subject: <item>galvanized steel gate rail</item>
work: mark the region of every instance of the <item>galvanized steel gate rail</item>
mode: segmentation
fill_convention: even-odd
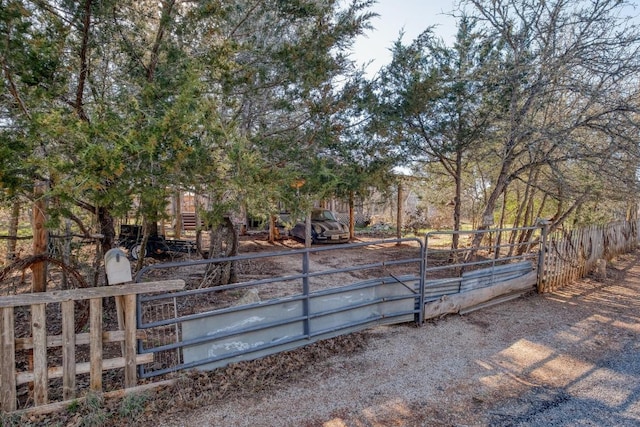
[[[137,282],[153,272],[169,272],[173,269],[193,269],[232,263],[249,263],[281,257],[301,257],[295,272],[286,271],[284,275],[250,279],[227,285],[187,290],[168,294],[139,296],[137,310],[137,327],[147,331],[147,339],[139,341],[138,353],[155,353],[156,363],[140,367],[140,377],[150,377],[190,368],[207,369],[223,366],[233,362],[253,359],[295,348],[320,340],[364,329],[370,326],[414,321],[422,324],[425,305],[449,295],[473,292],[540,270],[543,261],[546,232],[542,226],[478,231],[448,231],[427,233],[424,241],[415,238],[382,240],[378,241],[265,253],[248,254],[234,257],[149,265],[136,275]],[[385,260],[368,258],[361,264],[335,268],[324,266],[311,268],[311,257],[331,251],[345,251],[406,244],[415,245],[415,251],[405,258]],[[264,300],[245,300],[240,304],[215,308],[215,303],[203,312],[183,312],[191,303],[201,305],[207,299],[215,302],[218,294],[244,292],[251,288],[258,294],[269,285],[298,290]],[[469,240],[460,242],[459,248],[454,250],[444,242],[455,236],[468,236]],[[438,249],[429,248],[429,241],[436,239],[441,240]],[[482,245],[469,245],[474,236],[482,237]],[[164,307],[160,316],[154,315],[155,305]],[[332,287],[317,286],[337,279]],[[381,270],[374,274],[361,272],[375,269]],[[381,255],[379,251],[370,251],[373,256]],[[517,240],[516,235],[529,237]]]
[[[299,272],[209,288],[188,290],[167,294],[139,297],[137,309],[137,328],[148,331],[149,339],[139,341],[139,354],[155,353],[159,361],[152,365],[143,365],[140,370],[140,377],[150,377],[190,368],[209,369],[237,361],[252,359],[299,347],[320,340],[360,330],[375,325],[422,321],[421,303],[424,299],[424,243],[419,239],[407,238],[304,249],[213,259],[150,265],[141,270],[134,279],[137,283],[153,271],[204,267],[208,265],[235,262],[249,262],[271,258],[300,256],[301,260]],[[212,293],[229,292],[260,288],[268,284],[301,283],[300,292],[282,297],[209,311],[182,315],[177,312],[182,300],[210,298]],[[310,256],[327,251],[346,250],[392,244],[416,244],[415,257],[382,261],[376,260],[362,264],[318,271],[310,268]],[[333,287],[315,290],[312,282],[343,274],[378,269],[383,272],[393,267],[402,267],[408,274],[384,274],[373,279],[359,280]],[[145,318],[155,302],[169,307],[162,319]],[[163,336],[155,339],[153,331],[164,331]]]
[[[545,246],[547,236],[546,229],[540,226],[464,231],[435,231],[427,233],[425,237],[425,297],[424,302],[432,301],[447,295],[460,293],[491,286],[497,283],[521,276],[531,271],[541,271],[545,252],[539,249]],[[449,247],[430,247],[429,242],[433,240],[450,240],[456,235],[460,241],[456,250]],[[479,235],[482,239],[480,244],[473,247],[469,242]],[[512,237],[527,234],[529,238],[519,241]]]

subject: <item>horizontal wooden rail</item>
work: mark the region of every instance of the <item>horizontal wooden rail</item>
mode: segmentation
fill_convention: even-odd
[[[103,360],[102,367],[102,371],[124,368],[126,365],[125,357],[117,357],[115,358]],[[18,385],[33,382],[35,378],[35,374],[32,372],[26,371],[16,373],[16,384]],[[47,369],[48,373],[48,379],[62,378],[64,374],[62,367],[51,367]],[[77,375],[90,373],[90,362],[82,362],[80,363],[76,363],[75,372]],[[136,364],[140,364],[153,363],[154,360],[153,353],[149,353],[136,356]]]
[[[185,284],[184,280],[169,280],[165,281],[160,281],[98,287],[37,293],[23,294],[0,297],[0,308],[22,306],[70,301],[76,301],[100,298],[142,294],[146,293],[165,292],[177,290],[184,288]]]
[[[76,375],[89,373],[91,391],[102,392],[102,371],[124,368],[125,388],[135,387],[137,382],[136,365],[153,362],[153,354],[136,355],[136,339],[145,334],[136,328],[136,295],[145,293],[168,292],[183,289],[185,285],[183,279],[151,282],[17,295],[0,297],[0,409],[6,413],[17,410],[17,385],[32,383],[33,401],[36,407],[48,405],[48,383],[51,378],[63,378],[63,400],[76,399]],[[115,297],[121,301],[123,317],[119,331],[103,331],[103,298]],[[31,318],[31,337],[15,339],[14,307],[30,306]],[[54,336],[46,336],[46,304],[60,303],[62,322],[62,334]],[[75,334],[75,301],[89,300],[90,333]],[[24,350],[33,352],[33,371],[16,372],[16,350]],[[122,342],[122,356],[103,360],[103,343]],[[47,350],[54,347],[62,349],[62,366],[48,366]],[[76,345],[90,345],[90,362],[76,363]]]
[[[120,330],[114,331],[102,331],[102,343],[111,343],[122,342],[125,338],[124,331]],[[15,340],[16,350],[29,350],[34,348],[34,340],[31,336],[26,338],[16,338]],[[64,344],[60,335],[54,335],[52,336],[47,336],[47,348],[53,348],[60,347]],[[76,345],[89,345],[91,342],[91,337],[90,333],[80,333],[76,335]],[[136,330],[136,339],[147,339],[147,332],[144,330]]]

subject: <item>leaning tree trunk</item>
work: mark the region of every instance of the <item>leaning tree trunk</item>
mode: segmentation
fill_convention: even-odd
[[[402,238],[403,214],[403,198],[404,200],[402,181],[399,179],[397,189],[397,199],[396,232],[396,237],[398,240]],[[399,246],[400,242],[397,243]]]
[[[16,252],[19,221],[21,205],[19,200],[15,200],[13,204],[9,224],[7,246],[6,261],[13,261],[17,256]]]
[[[353,192],[349,192],[349,238],[352,242],[355,238],[355,213],[354,200],[354,196]]]
[[[210,259],[230,257],[238,254],[238,237],[237,232],[230,218],[226,216],[223,221],[214,228],[210,230],[210,242],[208,255]],[[229,284],[237,281],[236,268],[235,262],[220,262],[213,264],[208,264],[203,280],[200,287],[210,287]]]
[[[106,282],[106,274],[102,268],[103,264],[104,256],[109,250],[115,246],[115,238],[116,234],[115,229],[114,220],[108,208],[104,207],[99,207],[97,210],[97,221],[99,225],[101,238],[99,243],[96,248],[96,252],[94,262],[94,271],[93,286],[97,286],[102,282]]]
[[[268,242],[271,243],[275,243],[276,240],[279,239],[279,230],[278,230],[276,221],[277,219],[275,215],[270,214],[269,219],[268,234]]]
[[[102,254],[105,254],[109,250],[114,247],[115,238],[116,234],[115,231],[114,220],[108,209],[104,207],[100,207],[98,210],[98,220],[100,227],[100,234],[102,235],[101,244]]]
[[[48,243],[48,231],[46,227],[46,203],[45,196],[47,184],[43,180],[36,183],[34,191],[34,199],[32,223],[33,237],[33,256],[46,255]],[[46,292],[46,261],[36,263],[31,266],[32,274],[32,292]]]

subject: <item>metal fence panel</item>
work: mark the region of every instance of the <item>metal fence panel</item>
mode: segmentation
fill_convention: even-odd
[[[153,270],[163,269],[167,271],[188,267],[194,268],[210,263],[236,261],[253,261],[274,256],[300,256],[300,266],[292,271],[283,271],[281,277],[272,277],[206,289],[195,289],[172,294],[152,296],[139,300],[138,328],[147,330],[149,336],[154,336],[153,332],[163,330],[165,336],[152,342],[148,340],[139,344],[139,352],[168,356],[156,358],[163,363],[141,367],[141,377],[149,377],[184,369],[211,369],[239,361],[253,359],[295,348],[320,340],[360,330],[373,325],[419,321],[421,313],[420,283],[423,276],[423,243],[417,239],[392,239],[381,241],[343,245],[336,247],[319,247],[276,254],[255,254],[217,260],[200,260],[189,263],[173,263],[152,266]],[[257,289],[272,284],[293,289],[288,296],[186,315],[179,314],[179,309],[173,309],[175,315],[160,319],[145,316],[153,305],[172,304],[176,307],[188,306],[191,297],[204,300],[217,292]],[[340,268],[311,268],[309,260],[310,255],[335,250],[346,250],[371,246],[401,244],[411,242],[416,244],[414,255],[403,258],[392,257],[388,260],[364,258],[361,265],[350,265]],[[387,275],[366,279],[356,278],[375,274],[362,272],[373,269]],[[407,274],[388,275],[394,268]],[[318,283],[324,283],[329,288],[318,288]],[[345,283],[345,275],[354,279]]]
[[[225,313],[214,313],[206,317],[182,322],[184,366],[197,367],[201,369],[212,369],[232,362],[265,356],[274,352],[284,351],[289,347],[280,343],[290,343],[305,338],[302,301],[285,301],[281,303],[262,306],[255,304],[247,307],[243,310]],[[196,344],[189,345],[190,341]]]
[[[463,273],[460,288],[460,292],[465,292],[490,286],[500,282],[523,276],[532,271],[534,267],[531,261],[525,261],[512,264],[507,264],[483,269],[465,272]]]
[[[519,228],[460,231],[439,231],[427,233],[425,240],[425,267],[424,304],[432,303],[444,297],[478,290],[521,277],[537,269],[541,255],[540,249],[542,233],[542,227],[523,227]],[[452,249],[454,237],[458,238],[458,246]],[[467,307],[464,311],[470,311],[473,307]]]
[[[200,289],[140,298],[138,328],[147,330],[149,338],[156,331],[164,331],[166,336],[140,344],[140,353],[156,352],[156,360],[163,360],[158,355],[165,352],[168,356],[161,366],[151,366],[142,370],[141,377],[149,377],[188,368],[210,369],[238,361],[253,359],[302,346],[315,341],[363,329],[369,326],[422,320],[424,306],[448,295],[473,292],[524,276],[536,270],[540,284],[557,277],[573,277],[573,271],[587,272],[586,266],[563,265],[563,258],[567,257],[570,264],[582,259],[588,264],[602,255],[604,247],[609,253],[634,247],[637,242],[637,225],[608,228],[605,233],[596,227],[577,233],[563,233],[566,238],[548,237],[543,227],[428,233],[424,242],[414,239],[398,239],[343,245],[340,250],[393,243],[419,242],[416,256],[405,259],[380,260],[366,258],[361,265],[324,269],[310,268],[309,256],[313,253],[332,251],[339,248],[325,247],[290,251],[286,254],[256,254],[217,260],[201,260],[190,263],[194,267],[216,262],[248,261],[275,256],[301,256],[300,267],[282,273],[281,277],[270,277],[208,289]],[[299,289],[288,296],[182,316],[177,307],[188,305],[189,298],[208,298],[211,293],[257,287],[274,283]],[[145,322],[142,318],[158,302],[170,308],[161,311],[168,314],[166,318]],[[155,269],[178,269],[185,264],[171,263],[149,267]],[[371,278],[346,282],[335,274],[344,274]],[[452,249],[446,239],[458,233],[459,247]],[[328,282],[333,287],[316,290],[315,284]],[[358,273],[376,268],[379,275]],[[510,294],[495,299],[503,301],[518,295]],[[387,270],[392,266],[403,273],[391,274]],[[465,312],[472,311],[475,307],[464,307]]]
[[[310,294],[308,299],[309,313],[305,316],[305,306],[307,299],[290,299],[279,302],[270,302],[265,306],[258,303],[248,305],[237,311],[218,313],[212,312],[210,316],[183,322],[184,365],[208,370],[234,362],[253,359],[295,348],[318,340],[340,335],[346,330],[352,331],[372,324],[411,321],[415,319],[416,291],[406,287],[396,281],[380,280],[363,282],[346,287]]]

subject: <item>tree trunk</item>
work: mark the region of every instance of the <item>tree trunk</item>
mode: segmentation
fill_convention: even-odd
[[[136,271],[140,271],[143,267],[145,258],[147,254],[147,246],[149,239],[151,231],[151,227],[146,218],[143,217],[143,236],[140,243],[140,249],[135,269]],[[157,230],[157,223],[156,228]]]
[[[19,222],[21,205],[20,201],[16,199],[13,204],[10,218],[9,225],[7,247],[6,260],[11,261],[15,259],[17,254],[16,253],[17,242]]]
[[[102,252],[103,256],[106,252],[114,247],[116,233],[115,230],[114,220],[107,207],[99,207],[98,210],[98,222],[100,226],[100,233],[102,236],[101,244]]]
[[[496,185],[491,192],[488,198],[482,213],[482,223],[477,227],[480,231],[489,229],[493,224],[493,217],[496,205],[500,197],[508,185],[508,173],[511,163],[510,161],[505,161],[502,165],[501,170],[496,181]],[[471,244],[472,248],[478,248],[480,245],[484,236],[484,233],[476,233]]]
[[[455,251],[459,245],[459,234],[456,232],[460,231],[461,225],[461,203],[462,181],[462,152],[457,150],[456,157],[456,165],[454,177],[455,183],[454,208],[453,217],[454,221],[453,228],[454,232],[452,236],[452,250]]]
[[[276,223],[276,216],[274,215],[270,215],[269,218],[269,224],[268,231],[269,233],[268,238],[268,242],[271,243],[275,243],[279,236],[279,234]]]
[[[402,226],[403,220],[402,216],[403,200],[403,189],[402,182],[399,180],[397,188],[397,216],[396,221],[397,219],[396,230],[396,239],[402,239]]]
[[[180,190],[175,192],[174,199],[174,221],[173,234],[176,239],[181,239],[182,225],[182,199]]]
[[[353,192],[350,192],[349,195],[349,237],[350,241],[355,239],[355,219],[354,196]]]
[[[32,223],[33,237],[33,255],[37,255],[46,254],[48,243],[48,233],[46,227],[46,203],[45,196],[47,184],[41,181],[36,183],[34,190],[34,199]],[[45,261],[32,265],[32,288],[33,292],[46,292],[46,269],[47,267]]]
[[[500,217],[499,230],[496,237],[495,250],[494,259],[500,259],[501,246],[503,230],[505,226],[505,222],[507,202],[507,193],[506,188],[503,194],[503,203]]]
[[[209,259],[218,258],[231,257],[238,254],[238,235],[232,221],[229,217],[225,217],[222,222],[213,229],[210,230],[210,234]],[[209,264],[200,287],[209,287],[229,284],[237,281],[236,262],[220,262],[215,264]]]

